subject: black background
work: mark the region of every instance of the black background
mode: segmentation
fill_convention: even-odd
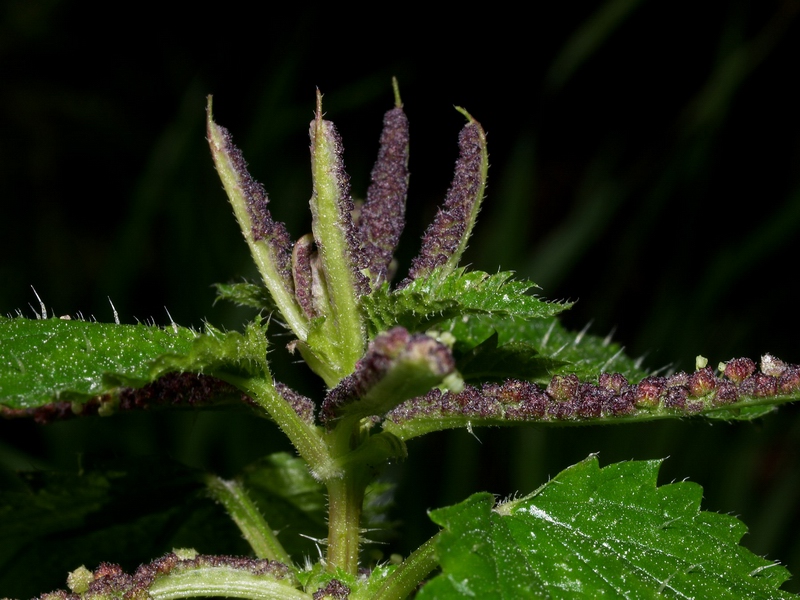
[[[366,12],[336,4],[245,5],[232,1],[207,9],[141,3],[116,6],[76,1],[8,0],[0,4],[0,313],[32,315],[33,286],[51,312],[113,320],[109,297],[124,321],[170,322],[199,327],[204,320],[236,329],[252,315],[214,302],[213,284],[256,275],[211,163],[204,137],[205,96],[213,93],[216,120],[231,130],[256,176],[270,192],[272,212],[298,237],[310,229],[306,202],[310,194],[307,131],[317,87],[324,93],[324,110],[343,136],[355,195],[364,194],[384,111],[392,106],[391,77],[396,75],[412,129],[408,226],[399,253],[406,266],[449,183],[462,118],[452,105],[464,106],[488,131],[491,166],[488,196],[465,261],[482,270],[512,269],[541,285],[544,297],[579,301],[564,319],[570,327],[613,336],[650,368],[692,369],[697,353],[718,361],[769,352],[798,364],[797,259],[800,242],[800,93],[796,87],[799,2],[587,2],[531,4],[521,14],[496,3],[473,13],[454,5],[446,15],[395,5],[374,5]],[[800,572],[800,546],[795,542],[800,498],[800,422],[796,408],[787,407],[755,424],[672,423],[633,427],[477,432],[482,444],[462,431],[410,443],[410,460],[394,469],[407,539],[386,551],[408,552],[433,530],[423,513],[484,489],[502,495],[533,489],[561,469],[597,450],[603,464],[617,459],[666,457],[663,482],[688,477],[706,487],[705,508],[742,515],[752,530],[745,543]],[[27,423],[0,423],[2,468],[74,468],[77,453],[167,454],[229,475],[266,450],[258,433],[249,438],[220,416],[206,423],[61,424],[42,429]],[[273,354],[279,376],[317,397],[323,388],[296,374],[278,347]]]

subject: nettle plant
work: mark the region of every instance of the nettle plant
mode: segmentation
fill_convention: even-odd
[[[271,219],[265,189],[250,176],[229,132],[214,122],[209,98],[207,132],[214,162],[263,282],[218,285],[219,297],[259,309],[259,315],[240,332],[170,326],[110,324],[42,314],[0,318],[0,398],[5,416],[31,416],[44,421],[76,415],[108,414],[163,405],[206,407],[244,406],[274,421],[297,451],[267,456],[231,480],[211,474],[181,473],[185,494],[207,493],[225,509],[251,548],[250,556],[202,554],[203,548],[178,548],[129,574],[113,563],[78,567],[68,575],[67,589],[42,595],[47,599],[180,598],[207,596],[272,599],[515,598],[673,597],[686,598],[794,598],[778,588],[790,576],[785,568],[738,545],[746,527],[735,517],[700,511],[701,488],[689,482],[656,485],[660,461],[632,461],[600,467],[595,456],[569,467],[530,494],[500,501],[489,493],[478,493],[456,505],[429,512],[440,531],[408,556],[375,562],[363,549],[382,532],[380,498],[388,486],[377,478],[387,464],[404,459],[419,436],[453,428],[607,424],[700,416],[710,419],[752,419],[800,396],[800,368],[766,354],[759,362],[736,358],[713,368],[700,356],[694,373],[650,375],[608,340],[567,332],[555,318],[569,303],[547,301],[529,293],[534,284],[515,280],[508,271],[489,274],[458,267],[484,196],[488,163],[485,133],[465,109],[453,182],[405,278],[394,284],[394,251],[404,224],[409,139],[408,124],[395,83],[395,107],[386,112],[379,153],[363,205],[352,202],[339,134],[323,116],[320,93],[310,128],[313,193],[311,198],[312,232],[293,244],[284,225]],[[79,520],[91,510],[92,486],[105,489],[119,481],[110,474],[83,475],[70,494],[58,494],[45,473],[28,479],[28,489],[1,494],[6,514],[21,514],[53,524],[66,513]],[[287,343],[270,348],[267,336],[275,332],[292,334],[288,348],[324,381],[325,394],[317,403],[273,379],[267,357]],[[24,517],[4,525],[7,540],[26,536]],[[311,538],[320,554],[297,551],[297,540]]]

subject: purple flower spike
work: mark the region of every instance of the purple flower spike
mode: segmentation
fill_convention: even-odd
[[[427,392],[455,370],[455,362],[449,349],[438,341],[424,334],[411,334],[402,327],[396,327],[374,338],[366,353],[356,366],[355,372],[345,378],[327,394],[322,406],[322,420],[329,421],[340,416],[359,416],[382,415],[404,401]]]
[[[488,165],[485,134],[479,123],[466,114],[469,120],[459,134],[459,157],[456,163],[454,178],[448,191],[444,204],[439,210],[434,221],[424,235],[420,254],[414,259],[408,277],[402,284],[406,285],[417,278],[428,276],[437,268],[444,267],[443,277],[455,269],[465,249],[477,216],[485,189]]]
[[[405,209],[409,175],[408,170],[409,134],[408,120],[400,105],[385,114],[378,157],[371,174],[371,183],[368,189],[366,202],[362,208],[358,228],[358,237],[361,243],[366,270],[374,287],[389,279],[389,268],[405,222]]]
[[[292,255],[292,272],[295,290],[295,296],[299,304],[306,316],[310,319],[318,316],[314,307],[313,296],[313,289],[312,259],[315,254],[313,235],[307,234],[299,239],[295,244]]]
[[[544,390],[532,382],[510,379],[500,384],[493,383],[466,387],[458,393],[434,391],[400,404],[386,415],[385,428],[404,440],[432,431],[456,427],[510,424],[524,422],[584,422],[599,420],[609,423],[615,421],[646,420],[668,416],[689,416],[707,412],[712,417],[717,409],[763,405],[763,399],[776,399],[797,393],[800,388],[800,366],[786,364],[770,356],[761,366],[772,374],[754,371],[754,362],[748,359],[736,359],[728,362],[723,377],[716,377],[709,368],[700,369],[692,375],[677,373],[668,377],[647,377],[637,384],[630,384],[621,374],[602,374],[597,384],[582,382],[573,374],[555,376]]]
[[[295,391],[288,386],[279,382],[275,382],[275,389],[281,396],[285,400],[289,403],[297,415],[304,421],[309,424],[314,424],[314,419],[315,405],[313,401]]]
[[[224,127],[216,125],[219,134],[218,138],[222,143],[219,149],[220,153],[225,155],[238,179],[238,185],[244,198],[246,211],[250,221],[249,225],[250,235],[255,242],[266,241],[269,245],[278,267],[278,271],[283,279],[287,282],[291,281],[291,238],[284,224],[273,220],[268,209],[268,196],[262,184],[254,180],[247,169],[247,164],[240,149],[234,145],[230,132]]]
[[[242,153],[233,143],[230,132],[213,121],[211,97],[209,97],[207,111],[207,135],[215,165],[240,227],[264,282],[290,328],[302,340],[307,336],[307,321],[295,299],[291,265],[291,240],[284,224],[273,220],[268,209],[268,197],[262,185],[255,181],[249,173]]]

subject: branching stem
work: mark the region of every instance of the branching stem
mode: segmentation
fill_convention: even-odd
[[[338,470],[322,437],[320,429],[300,418],[291,406],[276,390],[271,380],[256,378],[242,378],[223,374],[217,376],[244,391],[258,403],[270,416],[287,436],[302,458],[307,462],[314,477],[323,481],[339,476]]]
[[[411,554],[406,559],[386,580],[383,585],[372,598],[372,600],[401,600],[408,597],[417,588],[424,578],[438,566],[439,562],[435,550],[436,543],[440,534],[436,534]]]
[[[247,540],[257,557],[277,561],[287,565],[292,565],[292,559],[283,547],[266,521],[261,515],[256,506],[249,497],[241,484],[236,481],[226,480],[209,474],[206,478],[206,484],[214,499],[221,503],[242,532],[243,537]]]

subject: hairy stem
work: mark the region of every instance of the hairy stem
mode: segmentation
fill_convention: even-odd
[[[205,567],[170,574],[160,578],[148,589],[148,598],[155,600],[169,600],[181,598],[204,597],[217,597],[244,598],[256,600],[310,600],[311,596],[288,585],[245,571],[214,567]]]
[[[300,418],[289,403],[278,393],[272,381],[258,378],[241,378],[229,375],[218,375],[219,377],[241,389],[256,401],[270,416],[287,436],[300,455],[308,464],[314,478],[324,481],[339,475],[339,470],[333,460],[318,428]]]
[[[436,543],[440,534],[436,534],[411,554],[406,559],[386,580],[382,586],[372,598],[372,600],[401,600],[408,597],[417,588],[424,578],[438,566],[439,562],[435,550]]]
[[[242,485],[236,481],[226,480],[209,474],[206,478],[206,484],[214,499],[221,503],[238,527],[258,558],[264,558],[291,565],[291,558],[277,538],[267,522],[262,516]]]
[[[329,570],[341,569],[352,575],[356,575],[358,568],[359,548],[361,531],[360,522],[366,485],[364,479],[354,470],[348,470],[343,477],[329,481],[327,485],[329,508],[328,565]]]

